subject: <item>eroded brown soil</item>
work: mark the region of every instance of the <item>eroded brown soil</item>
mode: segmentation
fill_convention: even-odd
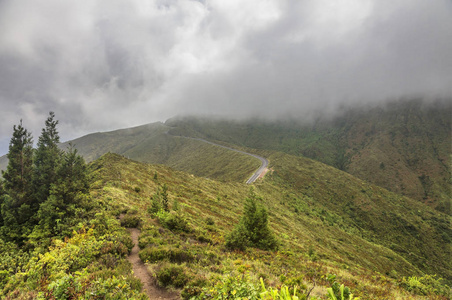
[[[167,291],[166,289],[159,288],[156,283],[154,278],[150,275],[145,265],[141,260],[138,254],[139,250],[138,241],[140,230],[136,228],[130,228],[129,231],[134,242],[134,246],[128,258],[133,268],[134,275],[142,281],[143,285],[143,290],[148,296],[152,300],[156,299],[167,300],[177,300],[181,299],[179,293]]]

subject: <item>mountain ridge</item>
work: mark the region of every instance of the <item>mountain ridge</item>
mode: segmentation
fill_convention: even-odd
[[[450,212],[450,200],[452,196],[450,144],[452,144],[451,127],[452,101],[440,101],[432,103],[425,103],[419,100],[388,103],[385,107],[361,108],[347,110],[333,119],[319,119],[315,122],[306,124],[296,119],[271,122],[263,120],[241,121],[233,121],[225,119],[218,120],[206,118],[184,117],[169,119],[165,124],[175,127],[177,131],[201,137],[257,149],[264,149],[280,151],[290,154],[308,157],[325,163],[400,194],[408,196],[445,212]]]
[[[157,278],[162,270],[176,269],[187,277],[181,293],[193,295],[201,291],[214,291],[220,281],[238,280],[238,284],[254,284],[262,277],[266,285],[277,286],[294,282],[307,293],[307,285],[317,282],[320,287],[312,294],[323,299],[322,291],[332,283],[334,278],[350,287],[363,299],[423,299],[423,294],[432,299],[447,299],[451,289],[444,285],[452,283],[452,239],[451,216],[420,201],[385,188],[340,169],[335,163],[342,162],[343,169],[351,165],[345,146],[351,140],[362,157],[350,156],[362,162],[370,161],[373,152],[383,151],[383,156],[393,153],[382,148],[368,146],[380,143],[386,145],[392,139],[382,130],[369,119],[366,126],[359,129],[350,116],[340,127],[324,123],[314,124],[318,131],[301,131],[298,123],[236,123],[214,120],[173,120],[103,133],[95,133],[70,142],[88,159],[91,184],[89,200],[83,203],[90,209],[90,219],[80,220],[78,230],[84,224],[99,233],[118,230],[119,223],[141,229],[139,240],[140,256],[151,274]],[[248,197],[254,198],[268,217],[269,229],[277,235],[279,250],[266,251],[253,248],[232,252],[227,246],[228,237],[242,218]],[[415,159],[419,154],[416,124],[411,127],[412,120],[395,131],[394,148],[403,153],[409,149]],[[231,147],[268,158],[270,171],[250,187],[244,182],[260,166],[255,158],[222,146]],[[316,153],[318,161],[301,155],[301,150]],[[374,165],[384,174],[394,165]],[[289,147],[293,154],[275,150],[270,147]],[[104,276],[95,272],[69,276]],[[125,268],[114,273],[132,276]],[[432,140],[440,139],[444,132],[435,137],[432,131]],[[441,146],[434,155],[443,155]],[[322,159],[331,160],[333,165],[323,163]],[[104,256],[106,266],[114,267]],[[257,143],[266,147],[249,148]],[[351,114],[360,121],[364,116]],[[438,186],[433,184],[430,189],[437,190]],[[341,139],[347,135],[354,139]]]

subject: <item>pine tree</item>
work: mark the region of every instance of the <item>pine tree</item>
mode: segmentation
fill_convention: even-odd
[[[68,150],[62,155],[62,161],[57,170],[57,179],[56,184],[52,186],[51,194],[58,195],[63,198],[64,202],[68,204],[73,204],[77,202],[77,194],[82,193],[87,193],[89,186],[87,174],[87,168],[84,159],[78,154],[76,149],[71,144]]]
[[[275,237],[268,226],[268,215],[266,209],[258,201],[259,199],[252,189],[249,194],[249,195],[245,200],[244,209],[244,213],[240,221],[234,229],[226,238],[226,246],[231,249],[236,249],[243,250],[248,246],[254,247],[265,250],[275,250],[279,246]]]
[[[22,119],[18,126],[13,126],[13,135],[11,139],[7,156],[9,162],[7,168],[3,173],[4,182],[3,187],[6,194],[3,197],[1,212],[3,220],[2,233],[5,238],[11,240],[21,243],[25,237],[31,230],[34,213],[32,209],[33,203],[32,183],[33,161],[32,135],[22,126]]]
[[[4,225],[2,213],[1,215],[1,208],[4,202],[4,198],[6,194],[3,187],[3,181],[0,177],[0,228]]]
[[[56,171],[62,155],[62,151],[58,148],[59,138],[58,132],[56,127],[59,121],[54,119],[56,115],[50,111],[49,116],[45,122],[45,128],[42,129],[42,133],[38,140],[37,147],[34,158],[34,167],[33,180],[34,192],[36,200],[34,209],[38,210],[39,204],[46,200],[50,194],[51,185],[56,182]]]
[[[161,199],[159,190],[159,188],[155,194],[151,197],[151,206],[149,207],[148,212],[153,216],[154,216],[158,213],[161,208]]]
[[[78,218],[77,213],[83,211],[80,206],[81,202],[85,197],[89,188],[89,183],[87,175],[87,167],[82,157],[77,154],[77,150],[71,145],[67,152],[64,152],[60,163],[56,170],[56,181],[51,186],[50,194],[46,201],[41,204],[38,214],[40,220],[39,225],[35,230],[35,235],[39,232],[50,236],[68,233],[64,231],[68,225],[72,220]]]
[[[162,208],[167,212],[169,212],[168,191],[167,193],[168,188],[166,184],[167,183],[165,183],[162,188],[162,194],[161,192],[162,200]]]

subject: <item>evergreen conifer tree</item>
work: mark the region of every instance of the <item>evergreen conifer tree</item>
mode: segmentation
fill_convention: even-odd
[[[2,232],[3,238],[21,243],[31,230],[33,222],[34,211],[32,210],[33,202],[32,184],[33,160],[32,135],[22,126],[22,119],[18,126],[13,126],[13,135],[10,141],[9,150],[7,157],[9,161],[6,171],[2,172],[4,180],[3,187],[6,194],[3,197],[1,212],[3,220]]]
[[[0,180],[0,230],[4,224],[2,215],[1,210],[1,208],[4,202],[4,198],[6,194],[3,187],[3,181],[1,177]]]
[[[151,205],[148,211],[152,216],[154,216],[158,213],[161,208],[161,204],[159,188],[155,194],[151,197]]]
[[[259,199],[251,188],[249,195],[245,200],[244,209],[244,213],[240,221],[234,229],[226,238],[226,246],[231,249],[236,249],[243,250],[248,246],[259,248],[265,250],[274,250],[278,248],[278,242],[268,226],[268,215],[266,209],[258,201]]]
[[[168,189],[166,183],[165,183],[162,188],[162,194],[161,192],[162,200],[162,208],[167,212],[169,212],[168,193],[167,191]]]
[[[66,205],[76,204],[79,199],[77,196],[88,192],[89,184],[87,173],[87,167],[83,158],[83,157],[78,154],[76,149],[71,144],[67,151],[63,153],[61,162],[56,171],[57,178],[56,182],[51,189],[50,194],[62,198]]]
[[[71,233],[64,231],[68,228],[71,221],[80,216],[76,215],[84,210],[80,208],[80,202],[84,199],[89,187],[86,164],[81,156],[77,154],[77,150],[71,145],[67,152],[62,153],[61,161],[56,170],[56,181],[51,186],[50,194],[46,201],[41,204],[38,212],[39,224],[35,229],[34,236],[51,236]]]
[[[62,152],[58,147],[59,139],[59,135],[56,127],[59,121],[54,119],[56,115],[50,111],[49,116],[45,122],[45,128],[42,129],[42,133],[38,140],[37,147],[34,158],[34,167],[33,180],[34,192],[36,200],[33,208],[37,210],[39,208],[39,204],[45,201],[50,194],[51,185],[56,182],[56,171],[61,158]]]

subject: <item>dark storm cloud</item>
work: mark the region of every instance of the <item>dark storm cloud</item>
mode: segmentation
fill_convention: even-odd
[[[274,0],[250,1],[129,0],[66,1],[54,0],[0,0],[0,133],[2,144],[0,151],[5,152],[5,137],[10,136],[13,125],[23,118],[26,126],[37,136],[49,110],[55,111],[60,121],[61,136],[65,139],[100,130],[106,130],[162,120],[177,114],[190,113],[231,115],[241,117],[255,115],[280,117],[288,114],[306,116],[315,111],[334,111],[338,105],[367,102],[376,103],[387,99],[408,96],[440,97],[452,95],[452,3],[447,0],[399,0],[395,1],[357,0],[328,1],[324,0],[289,1]]]

